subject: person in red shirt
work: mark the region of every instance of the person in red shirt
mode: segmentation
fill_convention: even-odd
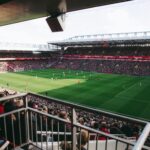
[[[100,131],[104,132],[108,134],[110,134],[110,133],[105,122],[102,122],[100,129]],[[106,140],[106,137],[105,136],[101,136],[100,135],[99,140]]]
[[[3,114],[4,112],[4,107],[2,103],[0,103],[0,114]]]
[[[0,116],[0,136],[2,136],[3,138],[4,132],[4,118],[1,118]],[[1,101],[0,103],[0,115],[4,113],[4,107]]]
[[[3,106],[2,102],[0,102],[0,114],[3,114],[4,112],[4,104]],[[0,93],[0,98],[4,97],[5,96],[4,93]]]

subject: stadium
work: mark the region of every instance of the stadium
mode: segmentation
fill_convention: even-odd
[[[150,82],[150,31],[143,31],[141,32],[132,32],[112,33],[79,35],[60,40],[52,40],[45,44],[26,44],[6,42],[0,42],[0,150],[6,149],[9,150],[28,150],[32,149],[39,150],[113,150],[150,150]],[[34,0],[28,1],[9,0],[0,2],[0,13],[0,26],[4,26],[10,24],[47,16],[46,20],[52,32],[63,31],[64,17],[67,12],[116,3],[124,1],[119,0],[109,1],[88,1],[84,3],[79,0],[76,2],[72,0],[72,3],[62,0],[54,1],[52,0],[44,2],[37,1],[36,6]],[[11,9],[15,11],[10,12]]]

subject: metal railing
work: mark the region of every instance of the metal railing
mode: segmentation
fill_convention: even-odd
[[[38,101],[45,103],[46,105],[50,104],[51,105],[56,104],[60,107],[57,107],[61,109],[63,108],[61,107],[65,107],[63,109],[72,109],[70,111],[70,113],[73,108],[80,111],[80,110],[82,111],[89,112],[95,114],[100,114],[102,116],[106,116],[112,118],[114,118],[118,120],[120,119],[124,121],[137,123],[145,126],[149,121],[150,120],[145,120],[141,118],[142,119],[136,118],[134,118],[129,116],[125,116],[121,114],[112,112],[110,111],[106,111],[102,109],[101,110],[92,108],[85,106],[69,102],[65,101],[66,100],[58,99],[53,97],[47,96],[49,97],[41,95],[32,93],[28,93],[27,98],[33,100],[37,101],[36,100],[38,96]]]
[[[23,99],[24,103],[23,107],[17,109],[0,115],[0,119],[1,137],[5,138],[5,139],[10,141],[9,147],[6,149],[15,149],[19,146],[20,147],[26,147],[26,148],[30,145],[43,149],[52,150],[61,150],[60,144],[63,145],[62,141],[65,141],[69,143],[64,144],[64,150],[68,148],[66,144],[70,145],[72,150],[76,150],[76,145],[78,145],[78,149],[81,149],[81,144],[83,147],[82,138],[82,132],[83,130],[87,132],[88,136],[88,140],[84,146],[87,150],[120,150],[124,149],[129,150],[127,149],[139,150],[143,148],[147,150],[150,149],[149,147],[143,146],[150,132],[150,124],[146,121],[142,121],[138,119],[134,119],[110,113],[103,111],[93,110],[87,107],[84,107],[79,105],[75,105],[71,103],[67,103],[63,101],[56,99],[46,97],[30,93],[25,93],[6,97],[0,99],[0,102],[6,103],[14,99],[18,98]],[[78,109],[85,111],[96,113],[100,113],[107,116],[125,121],[134,122],[144,126],[144,130],[142,131],[141,135],[137,141],[133,140],[129,140],[125,139],[90,128],[77,123],[76,112],[79,113]],[[51,105],[52,107],[58,105],[58,108],[62,109],[66,108],[70,113],[70,120],[66,120],[50,114],[41,111],[28,106],[29,101],[36,99],[36,103],[37,102],[41,103],[41,99],[45,104],[45,101]],[[93,133],[95,138],[89,138],[89,137],[93,137]],[[104,140],[99,140],[102,138]]]
[[[143,131],[136,144],[133,149],[134,150],[141,150],[145,142],[145,138],[146,140],[147,138],[150,133],[150,123],[147,123],[147,124]]]

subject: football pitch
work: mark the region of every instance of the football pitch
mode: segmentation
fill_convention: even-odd
[[[145,77],[139,76],[141,77],[122,75],[106,74],[86,72],[82,71],[63,70],[55,69],[47,69],[45,70],[35,70],[27,71],[12,73],[4,73],[0,74],[0,86],[3,87],[8,87],[8,88],[23,92],[24,91],[28,91],[44,95],[47,94],[48,96],[58,98],[63,100],[88,106],[109,111],[127,115],[130,116],[134,116],[138,118],[143,118],[150,121],[150,77]]]

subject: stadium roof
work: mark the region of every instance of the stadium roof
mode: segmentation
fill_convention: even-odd
[[[0,42],[0,52],[5,51],[5,50],[8,51],[22,51],[20,50],[25,51],[53,51],[57,49],[58,51],[58,46],[45,44],[38,44],[22,43],[14,43],[4,42]]]
[[[148,32],[138,32],[122,33],[104,34],[89,35],[77,36],[61,41],[49,42],[49,44],[51,44],[63,47],[72,46],[91,46],[102,46],[106,47],[111,45],[111,46],[119,44],[123,46],[130,44],[130,46],[133,45],[137,46],[138,45],[143,46],[144,43],[144,46],[150,46],[150,32],[146,31]]]
[[[24,21],[42,17],[47,16],[56,16],[60,14],[72,11],[74,11],[92,7],[106,5],[121,2],[128,1],[130,0],[1,0],[0,3],[0,26]]]

